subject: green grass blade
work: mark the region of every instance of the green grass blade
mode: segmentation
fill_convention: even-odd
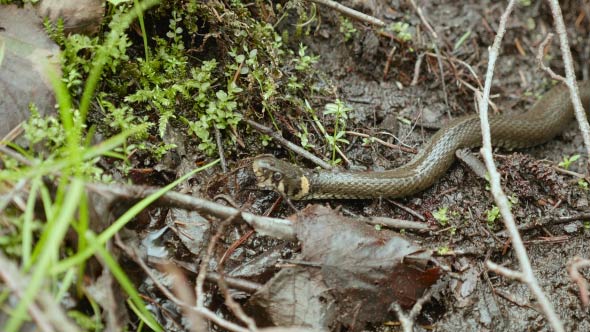
[[[139,295],[133,284],[120,266],[108,251],[101,245],[97,242],[97,238],[92,234],[89,234],[88,242],[95,243],[92,246],[102,258],[105,264],[126,293],[130,296],[130,301],[135,307],[140,317],[149,327],[155,331],[163,331],[163,329],[147,309],[145,304]]]
[[[186,174],[175,181],[164,187],[153,194],[138,202],[120,217],[109,227],[98,236],[96,245],[103,245],[110,239],[138,214],[146,208],[152,203],[164,194],[193,175],[201,171],[211,167],[219,163],[219,159],[214,161],[192,171]],[[51,274],[57,274],[65,271],[73,267],[82,263],[95,253],[94,249],[91,246],[74,255],[57,263],[51,270]]]
[[[146,62],[148,62],[150,57],[149,47],[147,39],[147,32],[145,28],[144,20],[143,15],[143,11],[142,11],[138,0],[134,0],[134,5],[137,12],[137,15],[140,26],[142,33],[143,42],[144,46],[145,58]]]
[[[31,184],[31,187],[27,201],[26,209],[24,214],[22,228],[22,242],[21,246],[22,250],[22,259],[21,257],[22,266],[29,266],[31,259],[31,255],[33,244],[33,235],[34,213],[34,209],[36,202],[37,194],[42,181],[41,178],[34,178]]]
[[[69,187],[68,199],[64,200],[63,204],[52,228],[46,227],[44,232],[48,232],[48,239],[43,251],[39,254],[39,259],[29,281],[28,286],[14,310],[10,318],[4,327],[4,332],[17,332],[23,323],[27,316],[27,309],[43,286],[44,281],[49,277],[49,267],[51,266],[52,260],[62,243],[64,237],[78,205],[78,199],[82,195],[84,188],[84,182],[78,179],[74,179]]]

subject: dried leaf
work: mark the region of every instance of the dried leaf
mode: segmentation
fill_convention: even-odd
[[[340,322],[352,330],[359,330],[365,327],[367,322],[382,322],[388,318],[391,303],[396,302],[406,308],[412,306],[428,287],[437,281],[440,275],[440,270],[432,265],[433,259],[429,252],[396,233],[384,230],[378,231],[372,227],[342,216],[328,208],[316,205],[308,207],[298,215],[293,217],[298,238],[302,244],[302,252],[296,260],[306,262],[297,267],[283,270],[266,284],[263,291],[257,293],[252,302],[263,308],[273,324],[282,325],[301,325],[321,329],[328,329]]]

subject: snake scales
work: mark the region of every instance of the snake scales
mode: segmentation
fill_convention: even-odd
[[[409,162],[401,167],[380,172],[339,172],[320,170],[305,169],[290,163],[268,156],[259,157],[252,163],[259,187],[276,190],[295,200],[322,199],[361,199],[381,197],[403,197],[419,192],[429,187],[447,171],[455,159],[455,150],[463,148],[471,148],[481,146],[480,120],[476,114],[453,120],[438,131],[425,146],[426,147]],[[525,113],[511,116],[499,115],[490,117],[490,126],[493,145],[510,149],[531,147],[548,141],[561,132],[570,122],[574,116],[569,94],[565,85],[559,85],[550,90]],[[584,106],[590,102],[590,81],[579,82],[579,91]]]

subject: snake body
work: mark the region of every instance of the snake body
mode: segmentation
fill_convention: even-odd
[[[429,187],[446,172],[455,160],[455,151],[464,148],[471,148],[481,146],[481,129],[478,115],[470,115],[453,120],[438,131],[418,154],[409,163],[397,168],[379,172],[375,171],[363,172],[337,172],[326,170],[305,169],[293,164],[268,156],[258,158],[252,163],[259,187],[276,190],[295,200],[322,199],[363,199],[381,197],[400,197],[412,195]],[[525,113],[516,115],[498,115],[489,117],[493,145],[510,149],[525,148],[543,143],[555,137],[572,121],[574,114],[569,92],[565,85],[560,85],[551,89]],[[578,82],[581,99],[586,108],[590,100],[590,81]]]

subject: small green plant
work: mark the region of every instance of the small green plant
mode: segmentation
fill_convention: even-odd
[[[300,43],[298,53],[298,57],[293,59],[296,65],[295,68],[298,71],[302,72],[307,71],[310,67],[312,65],[318,62],[319,56],[311,56],[306,54],[307,47]]]
[[[268,135],[264,134],[261,134],[260,136],[261,142],[263,146],[268,146],[271,141],[272,141],[272,137]]]
[[[451,236],[455,235],[457,231],[457,227],[453,226],[449,227],[449,233]]]
[[[584,227],[586,230],[590,230],[590,221],[584,221],[583,223]]]
[[[343,16],[339,16],[339,22],[340,24],[339,29],[340,33],[342,33],[344,37],[344,41],[347,42],[353,38],[356,34],[357,30],[349,19]]]
[[[295,135],[300,139],[301,145],[304,148],[308,150],[314,148],[315,146],[309,142],[309,134],[307,126],[303,121],[300,126],[302,130]]]
[[[501,216],[499,208],[495,205],[493,205],[492,208],[486,211],[486,218],[487,224],[490,229],[492,229],[495,227],[495,223],[497,219]],[[511,195],[507,197],[508,201],[509,208],[511,209],[513,205],[515,205],[519,203],[519,201],[518,197],[514,194]]]
[[[518,3],[521,6],[526,7],[530,6],[532,2],[530,1],[532,0],[519,0]]]
[[[500,215],[500,211],[498,207],[494,205],[491,209],[487,210],[486,214],[487,214],[486,220],[487,222],[488,228],[492,229],[495,227],[495,223],[497,219]]]
[[[449,223],[449,218],[447,214],[448,210],[448,208],[447,207],[443,207],[441,208],[440,208],[436,211],[432,213],[433,217],[438,221],[440,225],[444,227],[445,226]]]
[[[582,179],[579,179],[577,183],[579,188],[580,188],[587,191],[589,189],[589,185],[587,181],[585,179],[581,178]]]
[[[405,42],[412,41],[413,37],[409,30],[409,24],[404,22],[396,22],[389,25],[388,28],[389,31],[393,31],[397,35],[399,39]]]
[[[567,170],[571,165],[573,162],[577,161],[580,157],[580,155],[579,154],[575,154],[570,157],[566,156],[563,157],[562,161],[557,164],[561,167],[562,167]]]
[[[332,163],[337,163],[340,161],[336,157],[336,153],[339,148],[339,144],[349,144],[349,141],[344,138],[345,134],[346,125],[348,117],[348,113],[352,109],[340,100],[338,99],[333,103],[329,103],[325,105],[325,110],[323,114],[326,116],[331,115],[334,117],[334,131],[332,136],[326,135],[325,137],[331,149],[332,153]]]
[[[451,248],[448,246],[442,246],[437,249],[437,254],[442,256],[445,255],[446,255],[452,252]]]
[[[345,133],[346,121],[348,117],[347,113],[351,109],[339,100],[334,103],[327,104],[325,107],[324,115],[330,115],[334,117],[334,131],[332,135],[327,132],[324,126],[317,116],[315,111],[306,99],[304,103],[304,108],[308,114],[312,117],[313,121],[328,143],[332,154],[331,163],[335,165],[341,162],[341,158],[336,158],[336,152],[342,153],[339,146],[341,144],[348,144],[349,142],[344,137]]]
[[[49,151],[54,151],[62,147],[66,140],[66,134],[64,129],[58,119],[53,116],[42,117],[35,105],[31,104],[29,108],[31,113],[31,115],[27,122],[23,123],[24,135],[29,144],[31,149],[37,144],[42,144]]]
[[[375,137],[363,137],[362,140],[362,145],[365,146],[370,146],[376,142],[376,141]]]

